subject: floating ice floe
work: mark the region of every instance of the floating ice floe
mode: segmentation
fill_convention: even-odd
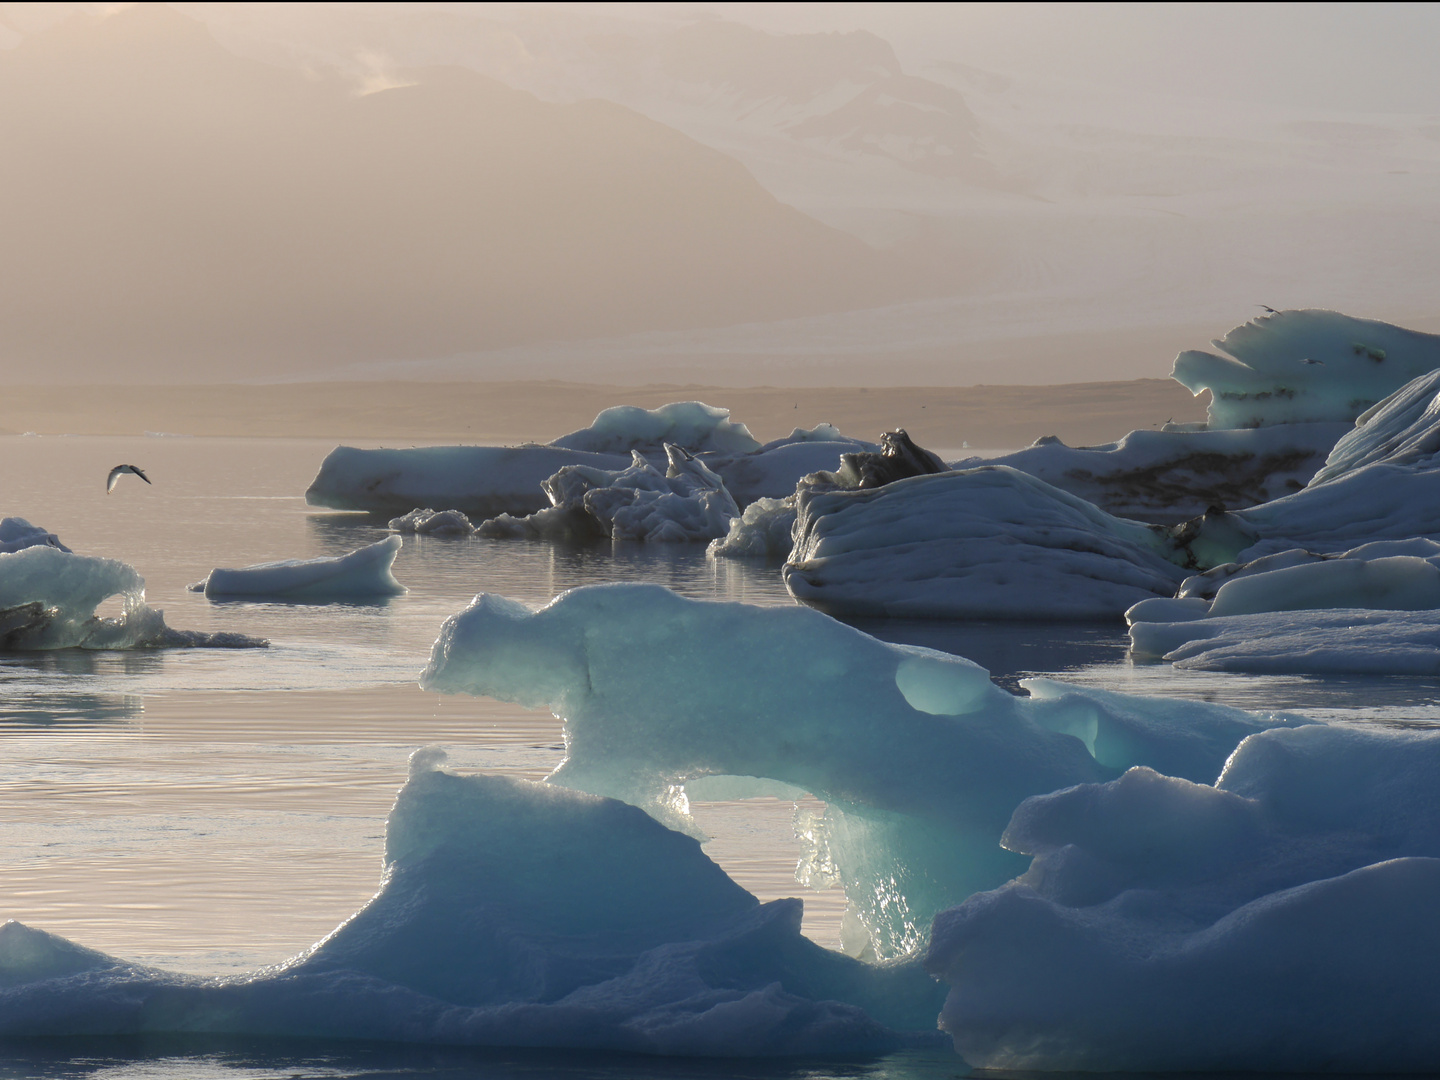
[[[742,424],[731,422],[727,410],[689,401],[647,410],[625,405],[602,411],[591,426],[544,445],[532,444],[516,447],[457,446],[367,450],[339,446],[327,456],[305,496],[311,505],[394,515],[422,506],[443,506],[479,519],[528,515],[550,506],[541,485],[565,467],[580,466],[600,471],[622,472],[632,464],[635,451],[657,466],[665,461],[663,446],[667,442],[698,456],[722,481],[741,507],[758,498],[790,496],[799,478],[818,469],[835,468],[841,453],[873,446],[845,437],[828,425],[796,430],[788,437],[761,446]]]
[[[613,539],[667,542],[705,541],[724,535],[739,510],[722,480],[701,461],[679,447],[666,443],[667,469],[662,473],[635,450],[629,468],[611,471],[585,466],[566,466],[542,484],[551,506],[520,519],[507,514],[481,523],[475,531],[482,537],[511,538],[563,538],[608,537]]]
[[[1433,674],[1440,670],[1440,543],[1422,537],[1403,541],[1378,541],[1334,556],[1293,549],[1242,564],[1226,564],[1184,581],[1175,599],[1144,600],[1126,613],[1135,658],[1164,659],[1186,668],[1276,673],[1312,673]]]
[[[828,804],[823,817],[801,823],[806,845],[800,877],[817,885],[841,884],[850,903],[845,944],[854,954],[896,956],[918,947],[935,913],[978,890],[997,886],[1024,868],[997,840],[1014,807],[1028,795],[1112,777],[1134,764],[1150,764],[1193,779],[1212,781],[1243,736],[1295,718],[1263,716],[1199,702],[1171,702],[1091,691],[1037,679],[1028,698],[1017,698],[993,684],[984,669],[960,657],[884,643],[813,610],[687,600],[657,585],[605,585],[570,590],[539,611],[487,593],[445,623],[420,682],[426,689],[477,694],[550,710],[563,720],[567,756],[550,781],[627,801],[675,827],[693,831],[687,791],[705,798],[730,798],[759,778],[785,785],[772,790],[812,793]]]
[[[1171,377],[1197,394],[1209,388],[1213,397],[1208,411],[1210,429],[1241,428],[1308,421],[1350,421],[1413,379],[1440,367],[1440,337],[1333,311],[1313,309],[1283,311],[1259,317],[1213,343],[1223,354],[1187,350],[1177,357]]]
[[[389,521],[388,527],[391,531],[404,534],[450,536],[469,536],[475,531],[469,518],[457,510],[438,511],[428,508],[416,508],[407,514]]]
[[[0,553],[0,650],[43,650],[67,648],[118,649],[193,647],[257,647],[269,644],[263,640],[232,633],[208,633],[174,630],[165,624],[162,611],[149,607],[144,600],[144,581],[133,567],[116,560],[75,554],[43,539],[54,535],[33,527],[27,535],[40,538],[19,550]],[[123,607],[116,618],[97,617],[96,611],[101,603],[119,595]],[[8,527],[13,537],[21,531],[17,525]]]
[[[701,852],[699,844],[622,802],[510,778],[456,775],[436,768],[444,754],[429,748],[412,756],[412,773],[388,819],[382,888],[366,906],[306,953],[276,968],[237,978],[206,980],[139,968],[12,921],[0,929],[0,1038],[172,1032],[369,1039],[445,1044],[584,1048],[673,1055],[752,1056],[878,1053],[937,1039],[933,1022],[944,992],[915,962],[875,967],[822,948],[800,935],[801,902],[781,899],[761,905]]]
[[[396,595],[407,591],[393,576],[391,567],[403,544],[398,534],[341,556],[269,562],[238,569],[215,569],[203,580],[189,586],[190,591],[203,592],[209,598],[251,596],[307,600],[348,599]]]
[[[973,897],[936,918],[926,964],[952,986],[941,1019],[967,1063],[977,1068],[1089,1072],[1260,1072],[1395,1073],[1433,1070],[1440,1056],[1434,957],[1440,953],[1440,815],[1434,793],[1440,781],[1440,738],[1433,732],[1394,732],[1318,726],[1256,734],[1240,745],[1214,788],[1138,769],[1106,784],[1084,785],[1031,799],[1018,808],[1004,836],[1007,848],[1035,857],[1027,873],[1001,889]]]

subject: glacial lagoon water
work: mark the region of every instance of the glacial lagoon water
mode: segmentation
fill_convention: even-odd
[[[6,465],[1,511],[49,528],[77,552],[126,560],[147,579],[147,598],[175,628],[236,631],[270,639],[269,650],[0,654],[0,829],[0,918],[12,918],[123,957],[196,974],[232,974],[279,962],[316,941],[365,902],[378,885],[384,818],[416,746],[442,744],[453,767],[541,778],[563,757],[559,720],[489,700],[424,693],[414,684],[442,621],[483,590],[538,604],[573,586],[620,580],[659,582],[691,597],[789,605],[775,565],[706,559],[698,545],[576,544],[408,537],[394,569],[408,594],[374,604],[215,603],[185,589],[215,567],[346,552],[385,535],[384,522],[308,509],[302,495],[331,442],[157,437],[12,437],[0,439]],[[906,1055],[877,1062],[724,1064],[389,1048],[111,1042],[0,1052],[0,1076],[783,1076],[950,1077],[963,1070],[958,1058]],[[1225,676],[1130,664],[1121,625],[866,621],[867,633],[968,655],[1011,690],[1029,673],[1134,693],[1191,697],[1366,723],[1440,723],[1437,680]],[[839,944],[840,892],[812,892],[795,883],[794,803],[769,798],[693,805],[711,856],[761,899],[803,895],[806,933],[825,945]],[[127,476],[106,496],[104,474],[121,461],[145,468],[154,486]]]

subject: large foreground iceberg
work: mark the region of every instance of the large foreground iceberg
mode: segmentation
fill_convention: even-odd
[[[203,580],[189,586],[191,591],[202,592],[209,598],[251,596],[306,600],[351,599],[390,596],[407,591],[393,576],[391,568],[403,542],[397,534],[341,556],[268,562],[237,569],[215,569]]]
[[[1201,703],[1162,702],[1035,681],[1030,698],[1017,698],[993,684],[982,667],[945,653],[884,643],[813,610],[687,600],[656,585],[607,585],[571,590],[538,611],[487,593],[445,623],[421,682],[426,689],[479,694],[550,710],[563,719],[567,755],[551,781],[639,805],[673,826],[690,829],[687,789],[715,799],[754,789],[754,777],[786,785],[773,791],[811,792],[828,804],[823,819],[805,822],[804,880],[843,886],[850,903],[847,949],[888,957],[908,953],[923,941],[932,915],[977,890],[997,886],[1023,868],[997,841],[1013,809],[1027,796],[1115,775],[1134,764],[1147,764],[1209,782],[1244,735],[1287,720]]]
[[[1351,317],[1332,310],[1284,310],[1252,320],[1213,343],[1220,352],[1188,351],[1177,356],[1171,377],[1197,394],[1210,389],[1209,428],[1243,428],[1308,421],[1350,421],[1412,379],[1440,367],[1440,336],[1413,331],[1378,321]]]
[[[172,1032],[344,1038],[472,1045],[563,1047],[709,1056],[871,1054],[935,1039],[934,1020],[943,992],[914,962],[874,967],[822,948],[800,935],[800,901],[759,903],[702,853],[697,842],[616,801],[509,778],[456,775],[436,768],[444,754],[430,748],[412,757],[412,773],[388,819],[382,888],[365,907],[306,953],[276,968],[237,978],[199,979],[134,966],[11,921],[0,929],[0,1037],[19,1037]]]
[[[1432,1072],[1440,1062],[1439,993],[1433,959],[1440,954],[1440,819],[1434,794],[1440,775],[1440,739],[1433,731],[1400,733],[1340,727],[1258,733],[1241,744],[1214,788],[1138,769],[1104,785],[1084,785],[1030,800],[1019,807],[1004,837],[1007,847],[1035,857],[1028,872],[1002,889],[974,897],[936,919],[926,965],[952,985],[941,1020],[969,1064],[983,1068],[1106,1072]]]

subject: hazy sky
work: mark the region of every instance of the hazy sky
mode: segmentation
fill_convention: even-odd
[[[679,18],[705,11],[775,31],[800,32],[867,29],[892,42],[903,61],[914,64],[946,59],[1010,75],[1071,79],[1129,92],[1206,96],[1340,110],[1440,113],[1440,66],[1435,57],[1440,34],[1440,4],[1337,4],[885,3],[773,4],[759,3],[611,4],[587,5],[634,17],[659,8]]]

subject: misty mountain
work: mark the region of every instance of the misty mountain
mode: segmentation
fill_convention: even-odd
[[[616,103],[593,100],[553,104],[467,69],[432,67],[393,72],[385,89],[357,95],[352,78],[267,65],[222,49],[202,24],[165,6],[141,5],[104,18],[72,17],[0,54],[0,194],[7,209],[0,248],[0,313],[11,370],[82,371],[90,360],[114,361],[126,374],[228,379],[344,360],[430,356],[549,339],[730,324],[878,304],[906,294],[906,281],[887,257],[775,200],[735,160]]]

